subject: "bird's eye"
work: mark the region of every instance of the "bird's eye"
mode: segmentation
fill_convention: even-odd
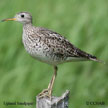
[[[22,13],[21,17],[24,18],[24,15]]]

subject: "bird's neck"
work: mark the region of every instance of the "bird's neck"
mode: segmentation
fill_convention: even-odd
[[[32,27],[32,23],[26,23],[28,24],[23,24],[23,32],[27,33],[31,31],[32,31],[33,25]]]
[[[25,29],[29,28],[29,30],[32,26],[32,23],[25,23],[27,24],[23,24],[23,28]]]
[[[26,42],[30,43],[29,39],[30,41],[29,36],[33,34],[33,27],[31,23],[27,24],[23,24],[23,33],[22,37],[24,45],[26,44]]]

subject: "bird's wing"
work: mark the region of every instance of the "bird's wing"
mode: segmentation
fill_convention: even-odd
[[[44,43],[48,44],[48,46],[53,48],[54,53],[58,55],[59,56],[68,57],[83,58],[89,60],[91,60],[98,61],[96,57],[91,55],[92,54],[89,54],[83,51],[78,48],[77,48],[66,39],[64,37],[57,33],[50,30],[44,28],[38,27],[37,35],[40,36],[42,37],[40,38],[43,38]]]

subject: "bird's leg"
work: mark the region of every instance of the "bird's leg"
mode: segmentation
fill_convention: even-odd
[[[54,66],[54,73],[52,78],[48,86],[48,89],[43,90],[39,95],[40,98],[47,96],[48,97],[51,99],[53,86],[54,84],[55,79],[57,75],[57,66]]]
[[[54,74],[48,86],[49,94],[50,99],[51,97],[53,88],[55,79],[57,75],[57,66],[54,66]]]

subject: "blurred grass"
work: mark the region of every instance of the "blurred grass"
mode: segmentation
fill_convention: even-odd
[[[67,89],[69,89],[71,93],[70,95],[69,108],[100,108],[103,106],[99,105],[98,106],[94,105],[94,106],[86,105],[86,101],[104,101],[106,105],[104,107],[108,107],[108,68],[107,64],[108,60],[107,53],[108,55],[108,0],[100,0],[102,1],[96,0],[93,1],[89,0],[67,0],[69,1],[63,0],[31,0],[33,1],[27,0],[21,0],[17,1],[13,0],[2,0],[0,3],[0,11],[1,15],[0,19],[9,18],[13,17],[17,12],[26,11],[30,12],[33,16],[34,25],[49,28],[63,35],[74,44],[78,47],[85,51],[97,56],[97,57],[106,62],[106,65],[98,63],[92,62],[80,62],[68,63],[60,65],[57,78],[55,83],[53,95],[59,96]],[[46,88],[52,76],[53,72],[52,67],[48,65],[35,60],[28,55],[24,49],[21,38],[22,34],[22,25],[16,22],[5,22],[0,24],[0,108],[7,108],[3,103],[5,101],[7,102],[16,101],[34,102],[34,105],[30,108],[35,108],[35,97],[43,88]],[[25,108],[28,106],[7,106],[10,108]]]

